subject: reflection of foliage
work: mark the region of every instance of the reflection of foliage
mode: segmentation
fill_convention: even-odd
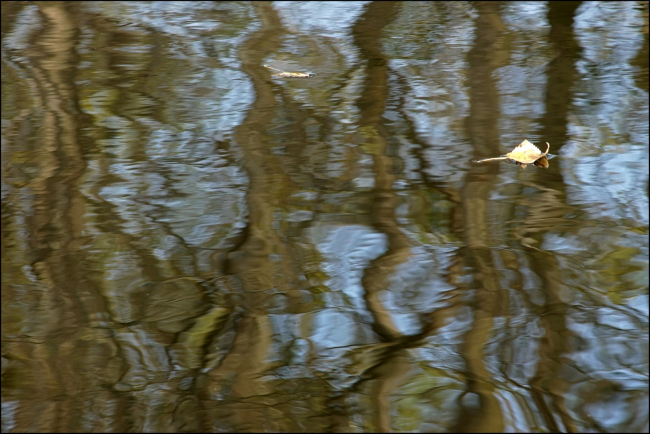
[[[219,330],[225,322],[231,310],[224,307],[216,307],[207,313],[197,318],[193,326],[187,331],[180,333],[178,343],[183,349],[185,367],[191,369],[201,367],[204,347],[214,332]]]
[[[381,153],[383,149],[383,146],[380,141],[380,135],[375,126],[364,126],[359,128],[359,135],[363,140],[361,144],[362,149],[366,154],[373,155],[377,155]]]
[[[599,264],[601,271],[599,274],[604,281],[602,283],[606,288],[608,292],[608,296],[614,303],[619,304],[623,302],[626,297],[626,292],[632,289],[647,286],[647,279],[648,271],[647,262],[638,262],[636,259],[640,253],[639,247],[623,247],[617,246],[616,250],[610,251],[606,253],[596,261],[594,265]]]
[[[446,194],[438,190],[431,190],[430,196],[431,204],[431,209],[428,220],[431,227],[435,232],[446,235],[452,234],[452,229],[451,227],[453,219],[453,211],[457,204],[449,200]]]
[[[448,409],[455,405],[458,395],[465,390],[461,382],[457,379],[450,377],[451,370],[440,369],[423,366],[424,370],[410,377],[399,389],[399,396],[396,400],[397,415],[392,422],[393,428],[398,431],[413,432],[420,431],[423,424],[434,424],[438,430],[446,430],[453,421],[447,416],[451,414]]]

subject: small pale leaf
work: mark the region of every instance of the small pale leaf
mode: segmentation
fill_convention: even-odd
[[[536,146],[527,140],[523,140],[512,152],[506,154],[507,157],[520,163],[522,163],[522,168],[525,168],[524,164],[529,164],[533,163],[541,158],[546,156],[551,146],[547,142],[547,148],[546,152],[542,153]]]

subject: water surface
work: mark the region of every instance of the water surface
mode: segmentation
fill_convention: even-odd
[[[2,2],[2,428],[3,432],[641,432],[648,430],[648,10],[647,2]],[[473,160],[503,155],[525,139],[552,151],[548,169],[497,162],[474,165]],[[263,65],[318,75],[304,79],[276,79]]]

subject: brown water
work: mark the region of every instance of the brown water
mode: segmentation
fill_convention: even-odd
[[[350,2],[2,2],[2,432],[379,432],[550,432],[648,432],[648,3],[639,2]],[[547,169],[496,162],[474,164],[471,160],[501,156],[526,138],[542,148],[547,140],[555,157]],[[285,71],[317,73],[314,78],[274,79],[264,63]]]

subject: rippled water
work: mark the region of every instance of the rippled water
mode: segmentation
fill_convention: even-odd
[[[365,432],[388,431],[417,432],[642,432],[648,430],[648,8],[646,2],[2,2],[2,432]],[[525,139],[552,151],[548,169],[474,160],[501,156]],[[276,79],[264,64],[286,71],[316,73],[315,78]]]

